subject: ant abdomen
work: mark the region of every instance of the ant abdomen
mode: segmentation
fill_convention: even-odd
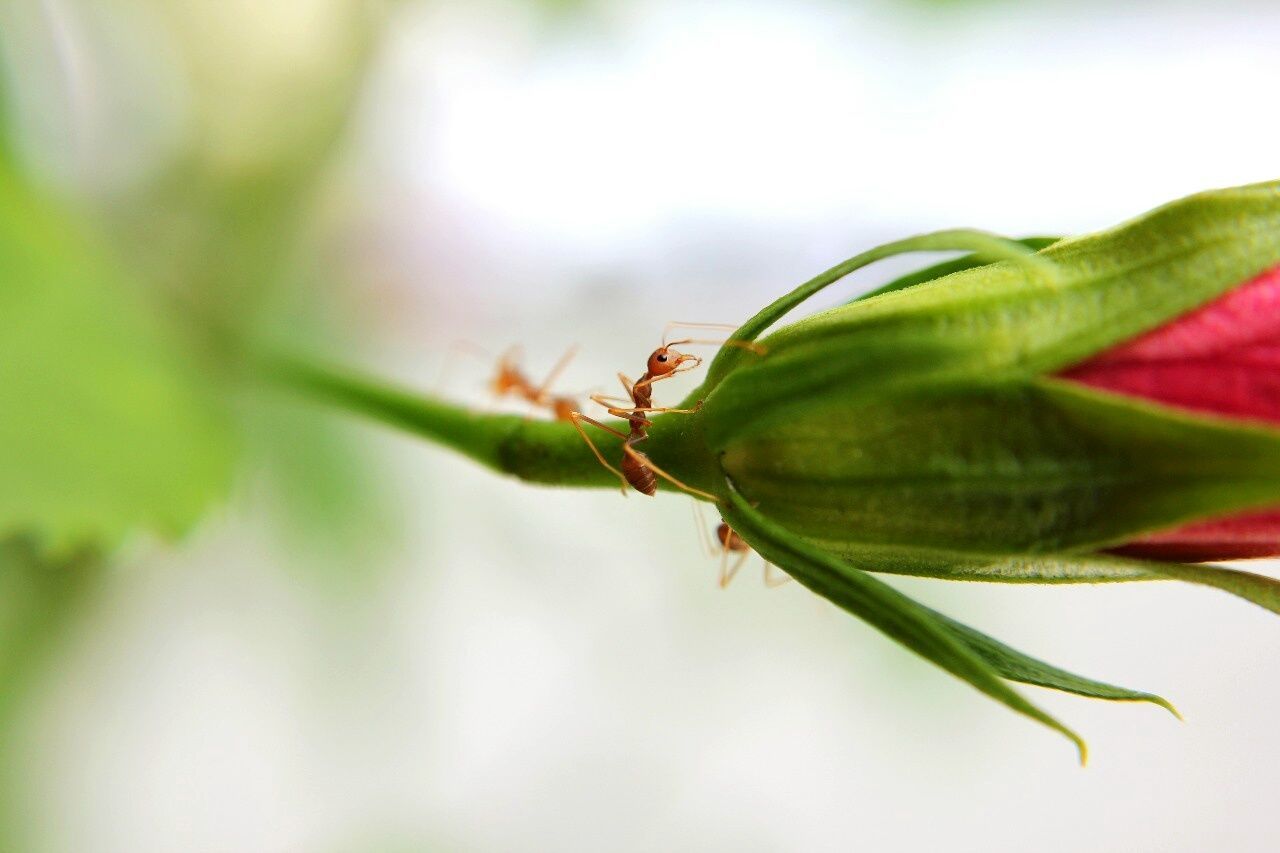
[[[655,473],[643,460],[639,454],[634,455],[628,454],[623,457],[621,464],[622,471],[628,483],[638,491],[650,496],[656,495],[657,489],[657,482]]]

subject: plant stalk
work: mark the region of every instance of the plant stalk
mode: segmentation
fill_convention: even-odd
[[[294,356],[271,356],[258,362],[264,376],[274,384],[313,401],[427,439],[451,449],[492,470],[536,484],[577,487],[621,487],[620,478],[601,465],[572,424],[515,415],[482,413],[345,369]],[[715,465],[702,444],[699,419],[697,414],[655,416],[649,439],[638,447],[663,469],[697,488],[707,488],[715,478]],[[583,428],[607,461],[617,468],[623,456],[620,437],[585,423]],[[626,420],[596,418],[625,433]]]

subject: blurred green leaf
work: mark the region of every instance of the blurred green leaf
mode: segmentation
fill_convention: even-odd
[[[17,535],[0,540],[0,720],[8,719],[12,700],[20,693],[30,679],[41,674],[43,660],[61,634],[61,627],[70,621],[76,607],[85,600],[101,575],[102,559],[94,548],[80,548],[55,557],[45,556],[33,536]]]
[[[186,531],[229,484],[233,450],[227,421],[209,376],[202,374],[185,354],[183,346],[85,226],[65,210],[38,195],[0,161],[0,413],[0,536],[18,532],[33,534],[44,547],[63,549],[91,544],[109,548],[134,529],[146,529],[173,536]]]
[[[0,162],[8,162],[11,155],[11,125],[12,117],[10,113],[8,83],[6,76],[6,70],[2,62],[0,65]]]
[[[249,116],[252,129],[232,134],[246,143],[236,157],[201,137],[132,194],[124,208],[117,202],[101,218],[122,255],[163,292],[174,295],[197,321],[221,330],[234,344],[265,340],[300,348],[321,340],[331,347],[347,346],[362,337],[341,297],[348,287],[332,241],[333,216],[342,217],[350,201],[340,165],[342,150],[390,7],[344,0],[326,11],[345,20],[324,54],[304,59],[297,73],[271,77],[250,102],[228,114]],[[315,412],[252,395],[238,409],[250,469],[273,497],[265,512],[281,542],[281,559],[319,579],[364,579],[380,562],[374,558],[378,544],[395,540],[395,507],[370,453],[346,431]],[[202,19],[218,12],[192,7],[173,10],[175,39],[199,38]],[[192,107],[214,123],[228,120],[214,117],[227,93],[215,84],[195,87]],[[210,60],[208,83],[236,64],[236,47]],[[287,116],[260,108],[283,98],[291,104]]]
[[[38,809],[38,795],[32,792],[25,762],[25,748],[32,735],[30,702],[46,683],[49,667],[57,660],[68,637],[98,592],[103,578],[104,561],[93,548],[83,548],[50,557],[31,536],[15,536],[0,540],[0,850],[32,850],[32,816]]]
[[[384,461],[358,432],[363,426],[333,419],[332,413],[301,401],[272,394],[258,394],[244,412],[243,425],[246,441],[246,462],[258,474],[262,474],[273,498],[268,507],[285,556],[313,578],[332,581],[339,593],[350,593],[352,583],[369,582],[388,564],[381,558],[399,542],[403,507],[383,487]]]

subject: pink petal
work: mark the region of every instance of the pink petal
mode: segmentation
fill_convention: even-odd
[[[1175,529],[1145,536],[1110,551],[1123,555],[1184,562],[1199,562],[1276,556],[1280,551],[1280,510],[1269,510],[1220,519],[1197,522]]]
[[[1063,377],[1104,390],[1139,397],[1197,412],[1253,420],[1280,425],[1280,270],[1277,266],[1205,306],[1061,373]],[[1280,512],[1279,508],[1194,523],[1143,537],[1114,550],[1132,556],[1192,562],[1280,555]]]
[[[1256,419],[1280,425],[1280,281],[1280,266],[1264,273],[1205,306],[1063,372],[1062,376],[1097,388],[1140,397],[1204,413]]]

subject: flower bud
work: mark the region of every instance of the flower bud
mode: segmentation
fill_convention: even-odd
[[[951,263],[946,275],[917,274],[860,299],[785,327],[759,341],[763,355],[724,350],[710,368],[699,419],[702,439],[725,481],[721,511],[741,537],[803,584],[1000,702],[1069,736],[1085,754],[1079,737],[1004,684],[1008,679],[1101,698],[1165,703],[1161,698],[1076,676],[1027,656],[913,601],[866,573],[871,571],[967,580],[1051,583],[1175,579],[1217,587],[1280,613],[1280,582],[1248,572],[1176,562],[1276,554],[1280,543],[1280,271],[1280,189],[1269,184],[1195,195],[1107,232],[1054,242],[1033,256],[980,265],[976,256]],[[861,265],[899,250],[963,247],[960,231],[876,249],[823,274],[760,312],[733,337],[748,342],[806,298]]]
[[[836,308],[790,325],[762,340],[764,356],[742,358],[707,395],[703,412],[707,442],[734,486],[762,514],[828,548],[875,546],[997,555],[1088,552],[1120,548],[1160,531],[1280,504],[1280,432],[1264,415],[1280,407],[1268,358],[1279,304],[1269,271],[1280,263],[1280,195],[1273,184],[1195,195],[1109,232],[1057,242],[1037,256],[1052,266],[1052,276],[1015,262],[989,264]]]

